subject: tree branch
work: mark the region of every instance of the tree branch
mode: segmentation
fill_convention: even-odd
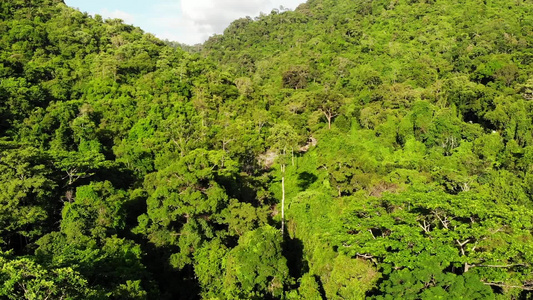
[[[516,288],[529,291],[533,291],[533,285],[525,285],[521,286],[511,285],[500,282],[488,282],[481,280],[485,285],[495,286],[505,288]]]
[[[448,225],[449,221],[447,217],[445,216],[444,215],[444,220],[441,218],[437,212],[434,212],[434,214],[439,220],[446,229],[449,229]]]
[[[373,257],[372,255],[366,254],[362,254],[356,253],[356,256],[366,259],[372,259]]]
[[[480,267],[497,268],[508,268],[516,266],[522,266],[526,267],[530,265],[526,264],[516,264],[498,265],[487,265],[479,264],[475,264],[473,265],[469,265],[472,267]]]
[[[429,234],[430,232],[430,224],[428,224],[424,219],[423,221],[424,225],[423,225],[419,223],[418,222],[418,226],[422,228],[425,233]]]

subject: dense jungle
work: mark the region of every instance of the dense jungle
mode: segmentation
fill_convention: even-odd
[[[2,0],[0,8],[0,299],[527,299],[533,299],[533,2],[529,0],[309,0],[294,10],[276,9],[258,16],[237,19],[222,33],[195,47],[162,40],[118,19],[103,19],[66,6],[62,0]]]

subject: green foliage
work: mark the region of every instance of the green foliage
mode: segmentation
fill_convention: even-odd
[[[186,226],[192,228],[203,226],[204,220],[220,212],[228,204],[229,200],[222,186],[216,181],[226,178],[232,178],[235,173],[235,163],[230,159],[225,157],[224,153],[220,151],[209,151],[197,149],[161,170],[146,177],[145,186],[150,196],[147,200],[148,214],[140,217],[139,231],[154,232],[152,242],[159,244],[173,244],[177,242],[172,231],[179,232],[181,225],[192,219],[201,219],[200,224]],[[155,232],[163,234],[165,238]]]
[[[136,298],[143,298],[146,293],[145,287],[140,286],[139,282],[143,281],[145,286],[149,284],[145,269],[141,261],[142,252],[140,246],[130,241],[113,236],[99,241],[87,236],[79,236],[74,239],[62,233],[55,232],[45,236],[38,242],[39,246],[36,252],[38,258],[46,263],[46,268],[61,268],[65,266],[70,266],[82,275],[98,293],[107,297],[119,297],[119,295],[132,295]]]
[[[10,299],[46,299],[50,298],[75,299],[83,298],[88,299],[97,299],[97,295],[96,291],[90,289],[86,280],[78,273],[70,268],[56,268],[52,269],[46,268],[29,258],[14,258],[8,253],[0,253],[0,296]]]
[[[107,181],[102,183],[92,183],[88,186],[82,186],[77,188],[73,203],[66,203],[63,209],[62,216],[61,231],[65,233],[69,239],[76,239],[76,236],[83,235],[90,236],[94,238],[103,238],[115,234],[124,227],[125,218],[123,210],[123,206],[125,201],[125,194],[114,189],[110,182]]]
[[[220,297],[223,297],[224,290],[222,278],[224,277],[224,272],[226,269],[226,260],[229,250],[223,245],[219,239],[215,239],[206,243],[194,253],[194,258],[195,262],[194,267],[195,273],[198,278],[199,283],[202,288],[202,297],[208,299]]]
[[[386,294],[375,298],[380,299],[395,299],[400,296],[403,299],[418,299],[422,298],[427,299],[450,298],[457,299],[496,299],[490,288],[482,283],[477,276],[467,273],[463,276],[458,276],[452,273],[443,273],[438,258],[423,256],[419,261],[424,264],[414,270],[405,269],[391,273],[390,279],[382,284],[382,291]]]
[[[293,11],[276,8],[269,14],[235,20],[222,34],[194,47],[161,40],[117,19],[106,20],[69,8],[60,0],[16,0],[0,2],[0,248],[0,297],[11,299],[198,299],[429,299],[531,298],[533,253],[531,248],[533,180],[533,54],[533,14],[531,1],[388,1],[309,0]]]
[[[417,298],[424,294],[443,293],[456,293],[453,282],[480,282],[472,278],[480,277],[486,282],[497,282],[506,276],[510,280],[519,280],[524,273],[511,271],[516,267],[520,269],[529,267],[528,258],[532,253],[527,241],[532,238],[527,229],[530,225],[529,217],[519,217],[523,212],[526,216],[532,212],[521,207],[519,213],[518,206],[510,206],[484,201],[486,196],[473,193],[464,193],[454,196],[434,192],[430,193],[407,193],[396,195],[388,195],[381,199],[370,199],[365,203],[357,204],[347,218],[348,229],[353,234],[342,237],[339,241],[346,253],[368,257],[382,264],[383,272],[393,282],[383,281],[382,292],[397,297]],[[483,285],[477,285],[480,294],[471,297],[485,298],[490,289]],[[455,273],[445,270],[461,268],[464,279],[456,277]],[[398,289],[398,282],[404,282],[404,287]],[[408,281],[412,288],[404,289]],[[379,217],[369,218],[372,214]],[[474,277],[469,277],[472,272]]]
[[[322,299],[321,295],[319,291],[319,287],[318,284],[313,276],[308,274],[304,274],[301,279],[300,285],[298,291],[299,297],[300,299],[311,300],[317,300]]]
[[[282,251],[281,246],[282,238],[278,230],[269,226],[265,226],[249,232],[239,239],[239,243],[235,248],[230,251],[226,260],[226,266],[227,270],[224,279],[225,294],[226,298],[235,299],[262,299],[267,295],[271,295],[277,297],[281,296],[284,286],[287,282],[288,278],[288,269],[286,265],[286,260],[282,255]]]
[[[352,259],[341,254],[334,259],[333,268],[324,286],[326,293],[328,299],[364,299],[367,292],[373,288],[379,276],[377,271],[373,269],[370,263],[360,259]]]
[[[249,231],[266,224],[268,220],[267,217],[267,211],[263,208],[257,208],[252,205],[248,203],[243,203],[232,200],[229,205],[226,212],[225,219],[228,225],[228,230],[230,233],[234,233],[240,236]]]
[[[33,242],[48,229],[49,214],[54,210],[54,204],[49,202],[50,198],[56,195],[57,184],[52,179],[50,167],[46,165],[47,156],[35,148],[29,147],[19,147],[15,145],[3,144],[0,154],[0,190],[3,190],[0,194],[0,242],[3,247],[19,249],[29,242]]]

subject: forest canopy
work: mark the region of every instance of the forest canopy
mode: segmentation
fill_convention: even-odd
[[[293,11],[278,11],[236,20],[220,35],[213,36],[198,48],[161,40],[118,19],[104,19],[67,7],[62,0],[9,0],[0,2],[0,299],[529,299],[533,296],[533,3],[528,0],[309,0]]]

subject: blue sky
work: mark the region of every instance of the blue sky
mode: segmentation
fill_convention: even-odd
[[[234,20],[241,17],[249,16],[253,17],[258,16],[260,12],[268,13],[274,8],[282,7],[293,9],[306,0],[65,0],[65,4],[91,14],[99,14],[106,18],[122,18],[126,23],[141,27],[144,31],[152,33],[161,38],[189,44],[201,43],[214,33],[221,33]]]

